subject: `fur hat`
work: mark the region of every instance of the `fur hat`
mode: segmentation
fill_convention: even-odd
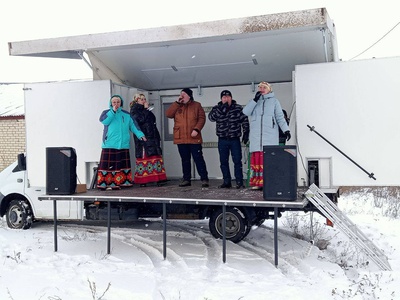
[[[192,90],[188,88],[184,88],[183,90],[182,88],[182,92],[185,92],[190,98],[190,100],[194,100],[193,97],[193,92]]]
[[[228,90],[223,90],[221,93],[220,98],[222,98],[224,96],[228,96],[232,97],[232,93]]]

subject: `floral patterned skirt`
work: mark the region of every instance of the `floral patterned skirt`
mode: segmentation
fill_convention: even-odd
[[[143,152],[143,158],[136,158],[136,162],[134,178],[134,182],[138,184],[145,184],[155,182],[163,182],[167,180],[165,169],[162,156],[160,155],[151,156],[147,156]]]

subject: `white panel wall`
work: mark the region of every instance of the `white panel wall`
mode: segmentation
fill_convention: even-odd
[[[99,121],[99,117],[102,111],[108,108],[109,99],[111,95],[111,81],[76,82],[38,83],[26,85],[25,100],[27,159],[28,178],[32,186],[45,186],[46,180],[46,147],[72,147],[76,149],[78,162],[77,167],[77,174],[80,181],[86,184],[86,162],[97,162],[100,158],[103,126]]]
[[[295,72],[295,93],[297,121],[297,134],[299,150],[301,155],[298,160],[298,182],[307,177],[302,162],[306,163],[307,158],[331,158],[331,182],[333,186],[400,185],[400,159],[398,159],[398,150],[400,146],[400,136],[398,132],[400,125],[400,119],[398,115],[400,110],[399,92],[400,82],[400,57],[392,58],[376,59],[297,66]],[[375,181],[322,139],[308,129],[307,125],[315,126],[316,130],[368,172],[374,173],[377,180]]]

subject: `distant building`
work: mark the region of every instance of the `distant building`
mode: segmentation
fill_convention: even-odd
[[[18,154],[26,151],[25,146],[25,125],[23,84],[0,84],[0,171],[1,171],[17,159]]]

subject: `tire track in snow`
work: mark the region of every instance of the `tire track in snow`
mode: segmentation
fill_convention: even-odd
[[[218,240],[215,239],[208,230],[203,229],[202,227],[196,226],[193,223],[189,224],[187,223],[169,222],[167,226],[181,230],[190,234],[197,239],[204,245],[205,253],[205,265],[209,271],[209,276],[213,277],[217,276],[216,270],[222,263],[221,256],[222,252],[222,248],[219,244]]]
[[[205,247],[207,254],[206,264],[210,271],[217,269],[222,263],[222,240],[215,239],[211,234],[208,229],[204,229],[203,226],[199,226],[198,223],[179,223],[177,222],[168,222],[167,226],[191,233],[192,235],[201,240]],[[274,246],[266,246],[250,239],[246,238],[238,243],[232,243],[233,248],[240,248],[255,255],[260,258],[275,266]],[[287,256],[293,260],[290,254],[283,255],[280,252],[278,260],[279,269],[286,275],[291,274],[299,274],[301,273],[297,267],[288,261]],[[269,232],[272,230],[266,226],[262,225],[258,228]],[[278,229],[279,233],[290,237],[287,231]],[[229,253],[239,250],[232,249],[227,251],[228,260],[229,258]],[[211,274],[215,277],[215,272]]]
[[[156,259],[157,256],[162,257],[162,254],[156,248],[147,246],[147,248],[143,245],[139,245],[139,243],[129,242],[130,238],[129,236],[128,230],[124,229],[122,230],[119,228],[117,229],[111,230],[111,234],[110,238],[111,242],[111,256],[113,251],[113,239],[117,239],[120,242],[131,247],[133,246],[144,254],[148,259],[151,263],[153,267],[157,268],[159,264],[160,259]],[[62,226],[64,228],[78,232],[88,232],[98,234],[106,239],[107,235],[107,228],[103,226],[89,225],[72,225],[64,224],[59,226],[61,230]],[[133,230],[137,231],[137,229],[129,229]],[[65,239],[64,236],[60,238]],[[104,247],[107,245],[104,243]],[[122,233],[117,232],[122,231]]]
[[[260,257],[275,266],[275,256],[274,251],[272,247],[267,247],[263,246],[256,242],[249,240],[243,240],[237,245],[250,252]],[[279,270],[281,270],[283,274],[287,275],[292,274],[299,274],[301,273],[297,267],[293,265],[281,255],[278,255],[278,262]]]
[[[112,237],[119,237],[124,243],[134,247],[138,249],[148,256],[152,262],[154,267],[159,268],[163,267],[167,263],[168,263],[175,267],[186,270],[189,268],[186,263],[182,257],[171,249],[167,247],[167,256],[165,261],[163,255],[163,241],[155,241],[148,237],[144,237],[140,234],[148,235],[149,231],[135,229],[135,233],[128,233],[125,231],[121,231],[120,233],[112,232]],[[168,239],[168,232],[167,237]]]
[[[200,224],[192,221],[186,222],[175,220],[169,220],[167,224],[167,254],[166,260],[163,259],[163,244],[162,239],[159,241],[152,240],[151,235],[156,231],[152,229],[124,228],[120,227],[111,230],[111,238],[116,238],[127,245],[135,247],[148,257],[154,267],[158,269],[164,267],[166,262],[177,268],[184,270],[190,269],[184,257],[172,249],[174,244],[168,244],[171,239],[180,239],[182,232],[187,233],[201,242],[204,247],[204,265],[208,268],[210,276],[217,276],[215,271],[222,263],[222,240],[215,239],[208,230],[204,228],[204,223]],[[245,251],[251,253],[273,265],[275,264],[274,251],[273,244],[267,246],[248,236],[240,242],[233,245],[233,249],[227,250],[227,256],[238,250],[234,248],[241,248]],[[291,254],[279,252],[278,265],[283,274],[287,275],[292,274],[301,274],[301,272],[296,266],[301,258],[296,258]],[[95,232],[106,235],[106,228],[97,226],[93,226],[81,225],[77,226],[61,225],[76,230],[86,230],[90,232]],[[260,225],[257,230],[267,231],[270,235],[272,229],[264,225]],[[284,235],[290,237],[287,231],[278,229],[279,233]],[[150,222],[161,224],[163,221],[157,219]],[[162,237],[162,231],[157,236]],[[178,231],[170,230],[175,227]]]
[[[112,240],[115,238],[126,245],[134,247],[143,253],[150,261],[155,268],[161,268],[165,263],[169,263],[173,266],[185,269],[188,268],[185,262],[180,255],[178,255],[171,249],[167,249],[167,258],[164,262],[163,253],[163,246],[162,241],[153,241],[149,235],[155,230],[151,230],[132,228],[125,228],[119,227],[117,228],[111,228],[111,237],[110,235],[111,245],[113,244]],[[72,225],[60,225],[60,228],[64,227],[75,231],[82,232],[83,236],[87,232],[98,234],[107,237],[107,228],[102,226],[78,225],[80,226]]]
[[[280,247],[279,246],[285,239],[298,240],[292,236],[290,231],[283,229],[278,229],[278,268],[286,275],[292,275],[297,276],[303,273],[300,268],[302,263],[301,260],[308,256],[312,249],[313,245],[309,244],[307,248],[303,251],[295,251],[291,250],[287,251],[279,251]],[[268,261],[275,266],[275,253],[273,235],[273,228],[268,227],[264,225],[260,225],[256,230],[260,230],[265,231],[269,234],[272,235],[271,240],[271,244],[262,244],[254,237],[248,236],[238,244],[242,246],[242,247],[262,257]],[[299,247],[302,247],[299,240]]]

